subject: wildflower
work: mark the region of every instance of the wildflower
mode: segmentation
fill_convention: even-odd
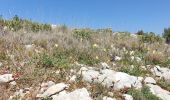
[[[114,48],[114,45],[112,43],[111,48]]]
[[[96,59],[99,59],[98,55],[97,57],[96,55]]]
[[[134,51],[130,51],[130,55],[133,55],[134,53]]]
[[[106,49],[104,47],[103,51],[106,52]]]
[[[93,44],[93,48],[98,48],[98,45],[97,44]]]
[[[58,46],[58,44],[55,44],[56,49]]]

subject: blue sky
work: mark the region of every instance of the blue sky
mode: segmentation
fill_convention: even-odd
[[[147,32],[151,31],[162,34],[164,28],[166,27],[170,27],[170,0],[1,0],[0,7],[0,14],[5,18],[10,18],[16,14],[23,18],[27,18],[36,21],[51,23],[56,24],[65,24],[69,26],[70,27],[79,27],[102,28],[108,28],[108,27],[113,29],[113,31],[124,31],[135,32],[138,30],[142,29]]]

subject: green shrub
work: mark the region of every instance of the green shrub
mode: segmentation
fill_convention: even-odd
[[[4,20],[1,16],[0,20],[0,24],[3,24],[3,26],[7,26],[8,29],[12,31],[18,31],[22,29],[24,29],[28,31],[38,32],[39,31],[51,31],[51,25],[47,24],[41,24],[36,22],[32,22],[31,20],[22,19],[20,18],[16,15],[10,20]]]
[[[154,34],[156,33],[150,32],[148,33],[144,33],[143,35],[139,36],[140,40],[144,43],[151,43],[158,42],[162,42],[162,38],[158,35]]]
[[[54,55],[56,56],[51,56],[44,54],[40,56],[41,57],[37,59],[39,59],[37,65],[41,67],[49,68],[49,67],[64,68],[68,68],[70,64],[69,59],[65,56],[67,55],[60,54]]]
[[[16,15],[11,19],[13,20],[6,22],[8,23],[7,27],[9,27],[9,29],[13,31],[17,31],[21,29],[22,27],[21,19]]]
[[[91,30],[85,29],[76,29],[73,31],[73,35],[77,38],[82,39],[90,39],[92,34],[95,33]]]
[[[140,30],[135,34],[140,35],[144,35],[145,33],[144,34],[143,30]]]
[[[160,98],[156,96],[151,93],[149,87],[145,86],[140,90],[132,89],[131,88],[128,92],[128,94],[132,95],[133,99],[136,100],[162,100]]]
[[[49,55],[44,54],[39,56],[41,57],[39,59],[41,60],[38,62],[38,66],[39,64],[40,66],[48,68],[49,67],[54,67],[55,65],[55,63],[53,57],[49,56]]]
[[[166,43],[170,44],[170,28],[165,28],[164,30],[163,37],[165,38],[166,42]]]
[[[94,65],[100,62],[99,59],[97,59],[90,54],[89,54],[86,52],[80,52],[78,55],[78,59],[77,57],[78,61],[79,62],[82,64],[89,65]]]
[[[52,97],[46,97],[41,100],[53,100]]]
[[[139,67],[141,66],[133,66],[133,68],[130,66],[123,66],[125,67],[121,67],[120,71],[124,72],[131,75],[138,76],[144,76],[149,72],[144,70],[143,70]]]

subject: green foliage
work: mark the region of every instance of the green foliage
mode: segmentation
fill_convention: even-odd
[[[145,33],[144,34],[143,30],[140,30],[135,34],[140,35],[144,35]]]
[[[144,34],[139,36],[140,40],[144,43],[151,43],[158,42],[162,42],[162,38],[158,35],[154,34],[156,33],[150,32],[148,33],[144,33]]]
[[[166,43],[170,44],[170,28],[165,28],[164,30],[163,37],[165,38],[166,42]]]
[[[52,97],[46,97],[41,100],[53,100]]]
[[[132,95],[133,99],[136,100],[162,100],[160,98],[156,96],[151,93],[149,87],[145,86],[140,90],[132,89],[131,88],[128,92],[128,94]]]
[[[99,61],[99,60],[94,58],[91,54],[89,54],[86,52],[80,52],[78,55],[78,62],[82,63],[80,64],[90,65],[94,65],[100,62]]]
[[[168,59],[165,59],[158,65],[170,68],[170,58],[166,58]]]
[[[144,70],[141,69],[140,66],[132,66],[134,67],[130,66],[125,66],[121,68],[120,71],[124,72],[131,75],[138,76],[145,76],[148,72]]]
[[[31,23],[31,29],[33,32],[44,31],[50,31],[51,30],[51,26],[47,24],[42,24],[34,22],[35,23]]]
[[[42,57],[41,62],[43,67],[54,67],[54,59],[53,58],[49,56],[44,54],[43,56],[42,54]]]
[[[22,25],[21,20],[16,14],[12,19],[12,20],[7,22],[7,26],[10,30],[15,31],[17,31],[21,29],[22,27],[21,23]]]
[[[104,29],[99,29],[95,30],[98,32],[105,33],[112,33],[113,32],[111,28],[108,28]]]
[[[51,25],[47,24],[42,24],[30,21],[30,20],[23,19],[19,18],[16,14],[11,20],[4,20],[1,16],[0,20],[0,24],[4,24],[2,25],[5,26],[10,30],[13,31],[18,31],[22,29],[25,29],[27,31],[31,31],[35,32],[42,31],[50,31],[51,29]]]
[[[90,39],[92,34],[95,33],[91,30],[87,29],[76,29],[73,31],[73,35],[77,38],[82,39]]]
[[[38,57],[39,60],[37,64],[42,67],[46,67],[47,68],[51,67],[62,68],[68,68],[70,63],[68,58],[65,53],[64,55],[64,52],[62,52],[58,53],[60,52],[56,53],[55,55],[45,55],[47,54],[40,55],[39,59]]]

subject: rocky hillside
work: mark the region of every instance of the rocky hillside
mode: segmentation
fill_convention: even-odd
[[[0,100],[170,100],[170,45],[166,44],[165,39],[152,33],[142,34],[133,34],[125,32],[113,32],[109,29],[101,29],[97,30],[85,29],[71,29],[64,26],[53,26],[51,30],[30,31],[22,29],[16,31],[10,30],[4,26],[1,28],[0,41]]]

